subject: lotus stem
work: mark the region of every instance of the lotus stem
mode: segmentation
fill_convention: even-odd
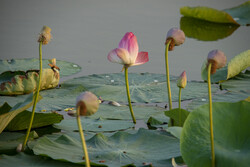
[[[210,63],[209,62],[208,69],[208,75],[207,79],[208,83],[208,87],[209,101],[209,111],[210,127],[210,132],[211,148],[212,163],[212,167],[215,167],[215,159],[214,144],[213,126],[213,122],[212,109],[212,102],[211,87],[211,81],[210,76],[212,64]]]
[[[182,121],[181,108],[181,92],[182,88],[179,88],[179,126],[182,126],[181,119]]]
[[[26,144],[28,140],[31,128],[33,123],[35,111],[36,106],[38,97],[39,97],[39,93],[41,85],[42,69],[42,42],[39,42],[39,66],[40,70],[39,73],[39,77],[36,93],[34,95],[35,97],[33,106],[32,111],[30,122],[29,126],[27,130],[25,139],[22,146],[22,150],[23,152],[26,146]]]
[[[171,42],[171,40],[169,40],[166,45],[165,50],[165,58],[166,72],[166,76],[167,84],[168,94],[169,106],[169,110],[173,109],[172,108],[172,102],[171,95],[170,80],[169,71],[168,58],[168,54],[169,46]],[[170,120],[170,126],[174,124],[174,121],[171,117]]]
[[[81,138],[83,151],[85,156],[84,157],[85,161],[85,165],[86,167],[90,167],[90,163],[88,153],[86,144],[83,131],[80,118],[80,105],[77,109],[77,121],[79,132]]]
[[[125,72],[124,70],[125,75],[126,89],[128,102],[131,115],[132,119],[133,119],[133,123],[136,124],[136,120],[134,115],[131,103],[130,94],[129,88],[128,77],[128,67],[124,66],[124,68]]]

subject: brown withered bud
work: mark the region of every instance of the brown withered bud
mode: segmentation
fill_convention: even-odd
[[[47,26],[43,26],[43,27],[39,35],[38,41],[39,43],[42,42],[42,45],[45,45],[49,43],[52,37],[51,32],[51,28]]]
[[[166,45],[170,40],[171,42],[169,46],[169,51],[170,51],[174,50],[174,46],[178,46],[184,43],[185,39],[185,33],[181,30],[178,28],[172,28],[168,31],[165,44]]]
[[[211,74],[217,73],[216,72],[216,70],[221,68],[225,66],[226,64],[227,59],[223,52],[219,50],[213,50],[208,53],[207,62],[207,68],[210,63],[211,65]]]

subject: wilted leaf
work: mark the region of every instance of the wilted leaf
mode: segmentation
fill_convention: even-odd
[[[250,125],[250,114],[249,110],[250,106],[250,103],[245,101],[241,101],[236,103],[228,103],[224,102],[218,103],[213,103],[213,120],[214,138],[215,156],[215,160],[216,166],[224,166],[228,167],[243,166],[248,166],[250,163],[250,137],[249,139],[250,133],[249,129]],[[198,108],[190,113],[184,125],[181,136],[181,150],[182,156],[184,160],[188,166],[199,167],[211,167],[211,151],[210,142],[209,109],[209,105],[207,104]]]

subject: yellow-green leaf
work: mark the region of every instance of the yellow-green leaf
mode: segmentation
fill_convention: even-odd
[[[231,60],[228,64],[228,68],[227,79],[231,78],[235,76],[245,69],[250,66],[250,50],[246,50],[248,51],[245,51],[241,53],[233,58]]]
[[[233,17],[226,12],[215,9],[211,8],[202,6],[194,7],[189,7],[185,6],[180,9],[180,13],[185,16],[189,17],[193,17],[196,18],[213,22],[222,23],[228,23],[239,24],[232,18]]]

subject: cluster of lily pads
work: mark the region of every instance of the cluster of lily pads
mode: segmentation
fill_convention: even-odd
[[[48,61],[50,68],[44,68],[42,57],[42,46],[49,43],[51,36],[49,27],[44,26],[39,36],[39,59],[0,60],[0,90],[2,107],[0,105],[0,162],[1,166],[31,166],[34,161],[37,166],[96,166],[160,166],[205,166],[248,166],[250,162],[250,132],[248,128],[250,124],[250,90],[249,86],[250,80],[250,71],[245,69],[250,66],[250,49],[237,55],[227,64],[226,57],[222,51],[216,49],[208,53],[207,59],[202,66],[201,72],[202,78],[205,82],[197,81],[187,81],[185,70],[179,77],[169,76],[168,52],[173,51],[175,47],[184,43],[186,34],[179,28],[171,28],[167,33],[165,54],[166,74],[136,73],[128,73],[128,67],[144,64],[150,60],[147,52],[139,52],[136,36],[131,32],[126,33],[116,49],[111,50],[108,54],[108,61],[123,64],[124,74],[118,73],[85,76],[64,81],[58,86],[60,77],[66,76],[80,71],[80,67],[75,64],[53,59]],[[189,102],[183,109],[182,101]],[[39,64],[39,70],[30,70],[38,67],[34,64]],[[178,107],[174,108],[172,103],[178,103]],[[167,102],[169,103],[165,108],[161,105]],[[190,11],[183,7],[182,11]],[[27,111],[30,107],[32,111]]]

